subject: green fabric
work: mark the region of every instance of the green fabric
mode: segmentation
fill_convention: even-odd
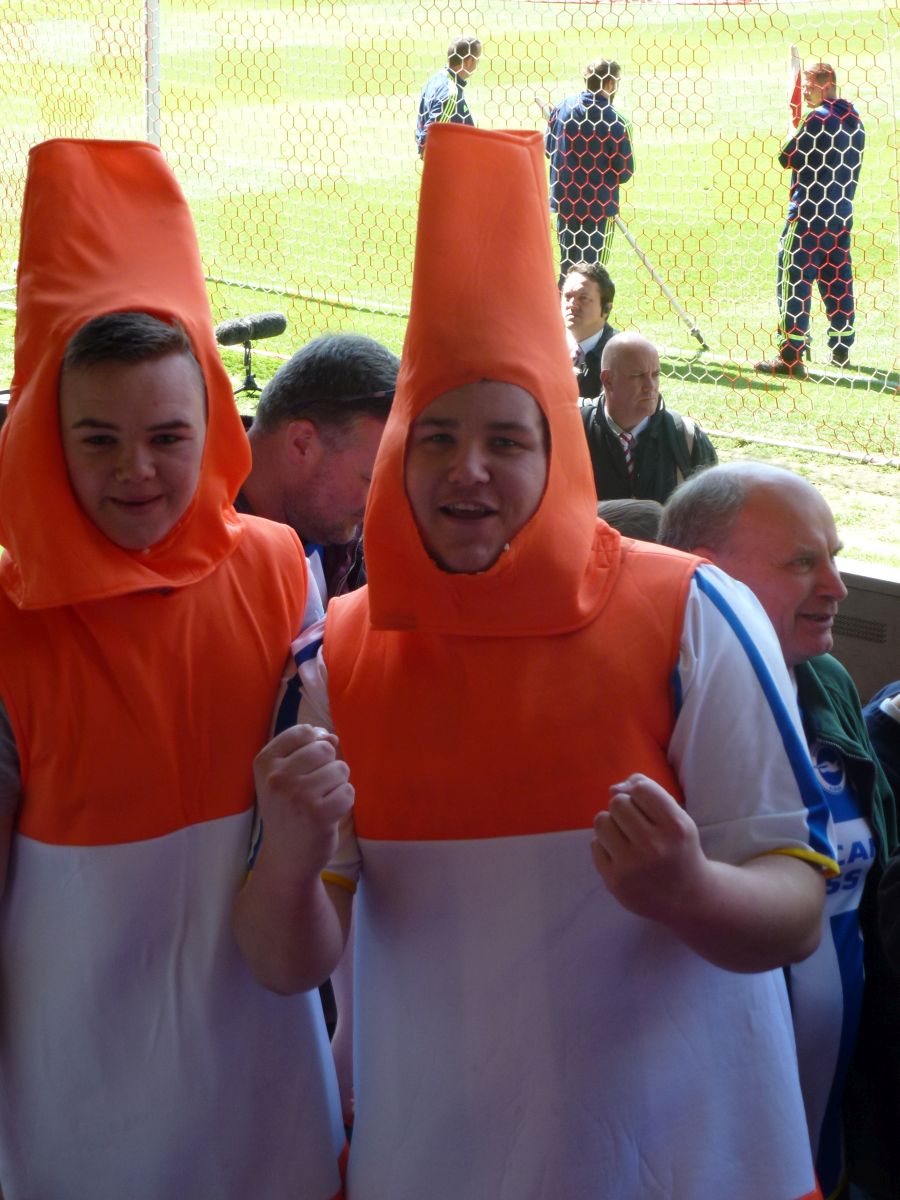
[[[851,781],[863,812],[875,833],[879,864],[883,869],[898,843],[897,815],[892,789],[879,763],[867,731],[857,690],[847,670],[832,655],[824,654],[795,667],[799,704],[808,741],[816,738],[836,746],[844,756]]]

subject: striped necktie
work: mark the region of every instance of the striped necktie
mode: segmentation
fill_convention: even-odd
[[[618,436],[621,443],[630,480],[633,480],[634,476],[633,448],[634,436],[630,433],[622,431]]]

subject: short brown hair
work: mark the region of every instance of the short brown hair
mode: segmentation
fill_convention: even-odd
[[[836,83],[836,79],[835,70],[831,64],[820,62],[813,65],[806,70],[805,74],[812,78],[816,85],[823,86]]]
[[[265,385],[260,398],[254,423],[260,430],[273,431],[291,420],[308,419],[319,429],[330,429],[336,432],[347,428],[362,415],[386,422],[392,404],[400,360],[385,347],[368,336],[348,333],[321,334],[299,349]]]
[[[479,38],[463,37],[451,41],[448,47],[448,66],[455,68],[461,66],[465,59],[471,57],[476,59],[480,58],[482,51],[482,46]]]
[[[143,311],[107,313],[92,319],[79,328],[67,344],[63,360],[63,369],[81,369],[107,362],[127,362],[136,363],[159,359],[171,354],[182,354],[193,360],[202,379],[202,372],[185,329],[176,321],[168,323]]]
[[[598,92],[602,90],[605,82],[610,79],[618,81],[621,74],[621,66],[616,60],[603,60],[589,61],[584,70],[584,77],[587,89],[592,92]]]
[[[564,283],[571,275],[578,274],[595,282],[599,292],[602,311],[608,314],[613,305],[615,294],[615,285],[606,268],[595,262],[590,262],[582,260],[573,264],[568,270],[564,279]]]

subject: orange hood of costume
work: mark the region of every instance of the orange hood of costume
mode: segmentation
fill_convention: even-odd
[[[596,517],[596,497],[571,363],[567,352],[550,248],[546,176],[540,135],[433,124],[423,176],[411,315],[395,400],[377,460],[365,526],[368,588],[330,602],[324,643],[332,715],[356,788],[355,827],[361,838],[464,839],[587,828],[606,800],[608,785],[636,770],[645,771],[677,795],[678,785],[665,754],[675,713],[670,680],[677,657],[685,598],[696,559],[624,538]],[[517,384],[536,398],[551,431],[548,478],[541,504],[492,567],[481,574],[453,574],[437,568],[423,547],[403,484],[407,433],[418,414],[440,393],[485,378]],[[620,709],[641,719],[621,719]]]
[[[577,400],[577,389],[566,345],[550,245],[543,143],[539,133],[486,131],[459,125],[434,125],[429,131],[429,152],[423,176],[411,310],[394,403],[380,447],[365,520],[365,539],[371,621],[374,628],[507,636],[562,633],[584,626],[602,605],[619,552],[619,535],[596,520],[596,496]],[[436,566],[423,547],[404,488],[404,459],[409,427],[424,408],[440,394],[485,378],[516,384],[534,396],[548,422],[551,443],[547,484],[540,506],[492,568],[478,575],[449,574]],[[485,178],[498,181],[496,188],[485,187]]]
[[[32,150],[23,212],[13,406],[0,440],[0,675],[0,694],[15,734],[22,781],[18,832],[52,844],[100,845],[159,837],[187,825],[244,812],[252,805],[252,758],[263,743],[287,649],[300,624],[306,593],[305,564],[297,537],[288,527],[236,515],[230,502],[249,466],[249,447],[215,343],[193,223],[181,190],[158,150],[144,143],[50,141]],[[59,432],[57,392],[61,360],[70,336],[90,318],[115,311],[144,311],[183,324],[203,370],[208,398],[207,435],[198,486],[190,506],[166,537],[145,551],[122,550],[85,517],[70,488]]]
[[[14,371],[9,415],[0,435],[0,585],[19,608],[36,609],[111,597],[147,589],[180,586],[201,580],[234,550],[242,528],[230,504],[250,466],[250,450],[215,343],[201,264],[190,213],[177,182],[158,149],[146,143],[53,140],[31,150],[22,217]],[[57,397],[61,362],[68,340],[89,319],[116,311],[144,311],[168,321],[177,318],[185,328],[205,377],[208,405],[208,425],[200,482],[191,506],[165,538],[144,552],[121,549],[104,536],[83,513],[71,490],[62,452]]]

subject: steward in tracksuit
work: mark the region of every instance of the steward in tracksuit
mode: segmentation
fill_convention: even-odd
[[[779,245],[777,275],[780,357],[788,367],[799,362],[808,343],[812,286],[816,281],[829,320],[828,341],[834,365],[845,363],[854,340],[854,303],[850,240],[855,196],[865,141],[863,122],[850,102],[840,98],[826,98],[806,116],[794,137],[785,145],[779,156],[780,165],[792,168],[791,189],[786,223]]]
[[[428,78],[423,89],[419,105],[415,135],[419,156],[423,157],[428,127],[433,123],[454,123],[474,126],[475,122],[469,109],[464,94],[467,79],[476,70],[482,51],[482,44],[477,38],[463,37],[450,42],[447,65]]]
[[[595,261],[605,265],[609,256],[614,219],[619,214],[619,187],[633,176],[634,167],[630,127],[613,106],[609,92],[597,88],[565,99],[550,112],[545,138],[545,150],[550,162],[550,210],[556,213],[560,253],[560,281],[578,260]]]

